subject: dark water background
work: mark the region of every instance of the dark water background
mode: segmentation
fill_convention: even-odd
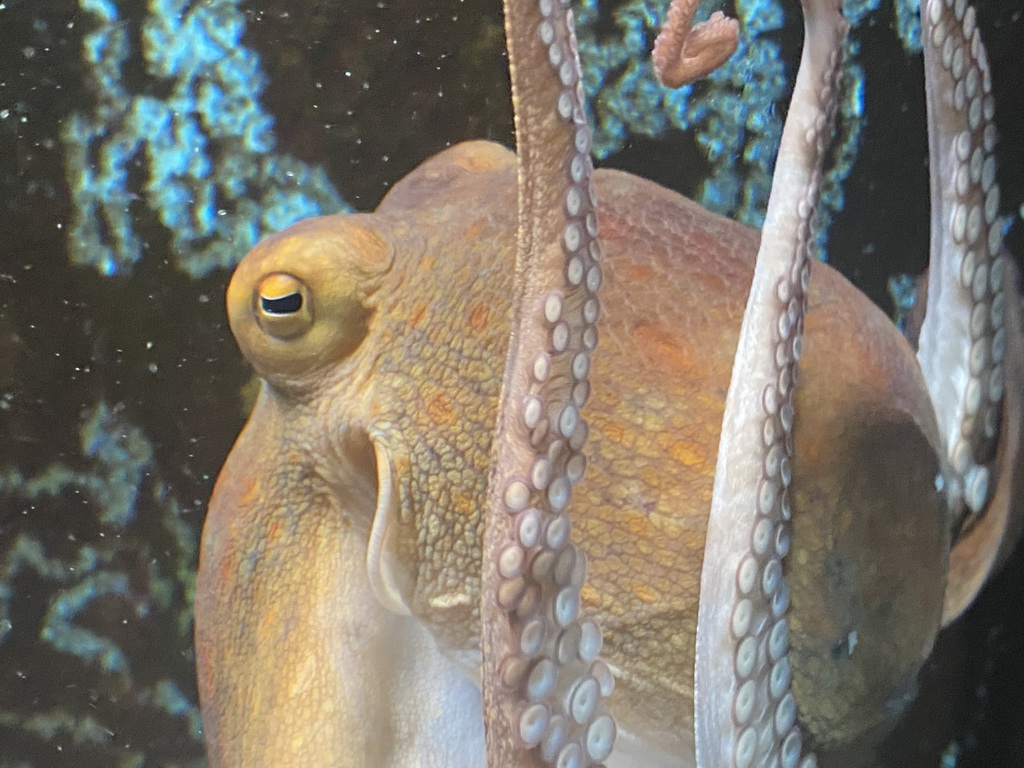
[[[203,766],[191,644],[191,604],[197,540],[214,477],[244,418],[241,389],[250,377],[228,331],[222,305],[229,269],[211,265],[240,258],[249,238],[292,216],[338,205],[337,194],[357,210],[371,210],[391,184],[428,156],[458,140],[483,137],[513,143],[499,4],[493,0],[339,0],[199,1],[0,0],[0,767]],[[927,258],[928,207],[921,57],[907,52],[894,32],[895,13],[885,2],[855,29],[864,76],[862,132],[829,240],[829,261],[889,310],[888,277],[922,270]],[[891,742],[890,765],[1024,766],[1024,621],[1024,566],[1019,555],[958,625],[942,636],[914,712]],[[1024,251],[1024,230],[1018,214],[1024,195],[1024,14],[1019,0],[991,0],[977,6],[992,69],[1001,142],[997,151],[1004,215],[1014,218],[1007,242],[1019,260]],[[628,169],[695,197],[714,166],[704,149],[676,130],[651,138],[625,126],[603,164]],[[163,29],[168,51],[202,20],[223,30],[238,22],[238,39],[204,33],[210,61],[245,50],[230,71],[209,72],[195,63],[184,93],[180,73],[154,71],[163,59],[146,51],[147,35]],[[185,163],[206,156],[211,170],[191,166],[183,209],[174,175],[157,175],[156,134],[138,128],[146,117],[173,120],[166,156]],[[781,29],[767,33],[791,79],[799,52],[800,14],[789,2]],[[613,48],[621,34],[612,2],[600,2],[591,38]],[[609,100],[625,88],[620,63],[599,78]],[[206,82],[221,83],[221,102],[210,96],[202,120],[201,90]],[[725,99],[714,87],[698,86],[693,98]],[[152,139],[152,145],[127,140],[134,130]],[[240,124],[232,127],[216,115],[238,113]],[[106,167],[106,178],[82,176],[88,169]],[[249,180],[232,191],[231,176]]]

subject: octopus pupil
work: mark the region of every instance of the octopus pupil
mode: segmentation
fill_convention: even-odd
[[[264,296],[260,298],[262,310],[267,314],[280,315],[294,314],[301,309],[303,302],[302,295],[297,292],[276,298],[269,298]]]

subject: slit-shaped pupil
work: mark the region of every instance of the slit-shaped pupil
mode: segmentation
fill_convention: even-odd
[[[301,309],[303,301],[300,293],[296,292],[284,296],[275,298],[261,297],[261,307],[265,313],[281,315],[293,314],[297,312]]]

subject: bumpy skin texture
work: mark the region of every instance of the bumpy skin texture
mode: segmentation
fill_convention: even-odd
[[[398,183],[375,214],[311,220],[271,238],[246,257],[229,288],[229,316],[242,350],[265,381],[253,413],[218,481],[203,537],[196,607],[200,690],[212,766],[481,766],[480,707],[432,645],[454,658],[477,664],[482,519],[497,395],[504,366],[515,241],[515,174],[513,154],[493,144],[473,143],[446,150]],[[610,705],[626,738],[608,762],[622,765],[633,745],[650,765],[693,764],[693,657],[701,566],[722,412],[758,236],[651,183],[614,171],[595,175],[605,253],[601,345],[591,373],[589,468],[576,493],[575,541],[590,559],[583,604],[604,629],[604,656],[618,677]],[[949,520],[934,483],[939,466],[935,420],[913,353],[888,320],[831,268],[814,263],[796,408],[793,548],[790,557],[792,647],[801,722],[816,740],[851,742],[893,714],[930,647],[941,616]],[[262,276],[286,271],[305,283],[313,315],[303,335],[270,340],[257,319]],[[895,468],[883,458],[902,445]]]

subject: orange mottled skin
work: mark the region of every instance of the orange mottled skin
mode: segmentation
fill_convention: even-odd
[[[482,507],[507,335],[515,242],[514,155],[494,144],[472,143],[446,150],[399,182],[374,214],[313,219],[258,246],[241,265],[229,291],[229,315],[241,348],[267,383],[217,483],[205,529],[197,590],[197,649],[205,729],[212,766],[360,766],[478,764],[464,754],[409,761],[417,743],[402,722],[433,706],[432,692],[402,678],[412,653],[404,642],[423,626],[450,655],[477,649]],[[694,636],[707,519],[724,401],[759,236],[652,183],[616,171],[595,174],[605,254],[601,344],[591,377],[589,468],[577,492],[576,540],[590,560],[584,600],[605,631],[605,657],[619,676],[611,705],[623,731],[688,766],[692,760]],[[884,315],[828,266],[814,264],[797,408],[793,551],[790,560],[795,687],[803,721],[820,742],[848,744],[885,726],[927,655],[941,618],[949,544],[947,510],[934,484],[940,469],[934,416],[912,350]],[[253,318],[253,287],[264,273],[287,269],[320,241],[320,277],[308,278],[316,324],[325,321],[316,298],[331,288],[330,328],[292,361],[289,342],[268,343]],[[366,555],[375,540],[384,556],[369,563]],[[390,522],[370,541],[384,507]],[[856,654],[840,652],[856,630]],[[381,582],[394,610],[381,607]]]

